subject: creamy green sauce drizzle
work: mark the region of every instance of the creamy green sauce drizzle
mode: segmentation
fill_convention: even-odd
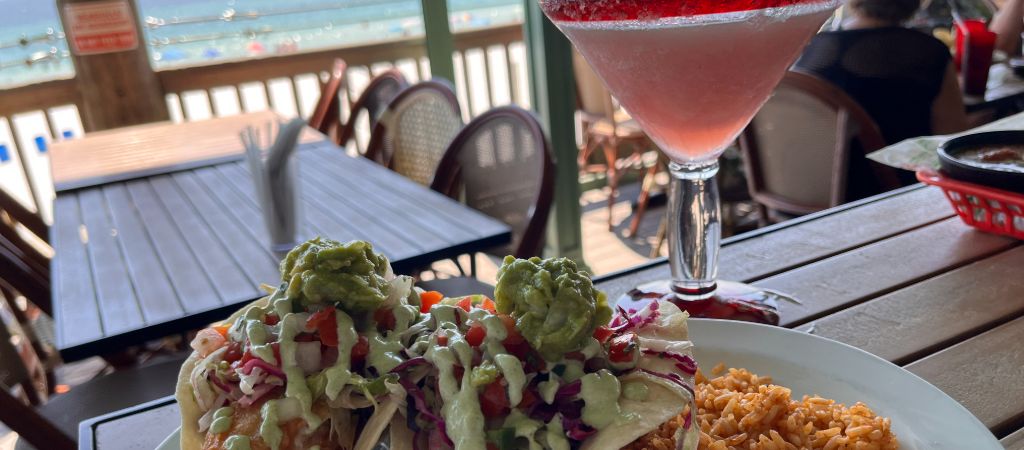
[[[234,412],[234,408],[230,407],[221,407],[214,412],[213,419],[210,426],[210,432],[218,434],[226,432],[231,428],[232,422],[232,416]]]
[[[625,398],[636,401],[643,401],[647,399],[649,394],[649,388],[645,383],[638,381],[631,381],[623,384],[622,389],[622,394]]]
[[[260,414],[262,419],[259,431],[264,442],[273,450],[278,450],[283,436],[278,424],[277,405],[277,400],[268,400],[261,408]]]
[[[350,369],[351,350],[358,339],[352,318],[347,314],[340,310],[336,310],[336,323],[337,327],[339,344],[338,349],[338,357],[336,363],[331,367],[324,371],[325,376],[327,380],[325,393],[330,400],[335,400],[345,386],[351,380],[352,376]]]
[[[620,384],[618,379],[608,370],[603,369],[597,372],[585,375],[581,378],[582,384],[580,397],[584,400],[582,415],[583,422],[599,430],[613,424],[622,416],[619,405],[618,399],[620,395]]]
[[[403,347],[401,343],[394,339],[381,335],[376,332],[370,332],[366,334],[369,344],[369,352],[367,356],[367,362],[370,367],[376,368],[379,374],[385,374],[389,372],[405,360],[399,355]]]
[[[570,444],[562,425],[561,416],[556,414],[556,416],[546,425],[545,430],[544,437],[548,448],[552,450],[570,450]]]
[[[438,380],[440,392],[444,405],[441,412],[445,419],[447,433],[454,440],[455,450],[478,450],[486,447],[484,435],[484,418],[477,397],[477,392],[471,382],[471,370],[465,370],[461,382],[454,376],[454,368],[457,360],[463,367],[471,367],[472,357],[472,350],[466,341],[457,332],[449,337],[448,347],[433,345],[427,351],[425,358],[436,366],[439,372]],[[431,311],[439,310],[436,306]]]
[[[282,361],[282,368],[287,377],[285,397],[298,400],[302,410],[302,416],[311,429],[317,429],[323,421],[312,412],[313,398],[302,369],[297,365],[295,336],[304,328],[305,314],[288,313],[281,321],[281,330],[279,338],[279,348]]]
[[[232,435],[225,440],[224,445],[224,450],[251,450],[250,439],[248,436]]]
[[[543,401],[548,404],[553,404],[557,391],[560,385],[559,378],[557,374],[553,372],[549,372],[548,375],[549,376],[548,380],[540,382],[538,385],[538,391]]]
[[[522,364],[518,358],[509,354],[497,354],[494,358],[495,363],[501,371],[508,384],[507,388],[510,405],[514,406],[519,404],[522,400],[522,392],[527,382],[525,373]]]
[[[523,438],[527,440],[530,450],[543,450],[542,446],[535,438],[536,433],[542,428],[544,424],[528,417],[518,410],[513,410],[506,419],[503,426],[514,430],[515,434],[518,438]]]

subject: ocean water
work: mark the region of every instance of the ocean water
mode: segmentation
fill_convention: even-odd
[[[222,60],[306,51],[424,34],[420,0],[295,0],[284,2],[277,0],[138,0],[140,20],[144,25],[144,37],[155,69],[159,69],[214,62]],[[0,9],[6,13],[0,17],[0,88],[33,83],[48,79],[70,77],[73,72],[54,1],[18,0],[0,0]],[[448,0],[453,31],[522,21],[522,0]],[[18,44],[21,38],[29,38],[27,45]]]
[[[225,60],[313,50],[420,35],[424,32],[419,0],[138,0],[141,23],[154,23],[158,26],[144,26],[144,37],[154,68],[159,69],[211,63]],[[0,89],[74,75],[67,51],[54,0],[0,0]],[[52,217],[53,186],[50,179],[48,154],[45,150],[52,140],[41,111],[0,119],[0,187],[31,208],[35,208],[30,183],[40,199],[38,208],[47,221]],[[522,21],[522,0],[448,0],[453,31]],[[287,117],[308,111],[318,94],[315,80],[298,80],[298,99],[294,106],[286,102],[273,105],[274,109]],[[47,112],[59,134],[69,133],[72,139],[83,135],[77,111],[72,107],[59,107]],[[209,117],[205,95],[181,97],[182,106],[191,112],[190,119]],[[460,99],[470,111],[482,111],[488,94],[477,81],[471,102],[460,89]],[[255,109],[269,107],[260,88],[249,86],[242,89],[246,104]],[[483,54],[468,55],[472,79],[483,80]],[[352,87],[363,86],[369,79],[369,73],[354,69],[350,74]],[[275,98],[291,98],[290,84],[268,86]],[[233,99],[226,99],[227,109],[218,109],[219,114],[238,113],[240,109],[230,110]],[[509,93],[495,93],[498,104],[509,103]],[[495,84],[509,85],[501,70],[497,70]],[[521,68],[524,63],[520,49],[512,57]],[[182,111],[171,108],[172,119],[181,120]],[[525,81],[519,79],[519,90],[526,91]],[[20,138],[16,143],[12,128],[18,129]],[[256,19],[248,18],[251,11],[261,15]],[[18,41],[24,38],[30,41],[23,45]]]

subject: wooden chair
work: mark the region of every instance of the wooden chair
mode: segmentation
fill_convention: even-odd
[[[487,253],[500,257],[510,254],[522,258],[540,256],[544,242],[544,235],[554,193],[554,166],[547,141],[539,123],[531,113],[515,106],[507,106],[493,109],[477,117],[458,134],[442,158],[430,187],[456,199],[462,199],[465,204],[505,223],[512,229],[512,243],[508,246],[488,250]],[[421,283],[422,288],[443,292],[447,295],[461,295],[492,292],[494,288],[466,276],[451,279],[435,280]]]
[[[24,345],[23,339],[12,340],[10,329],[18,327],[12,322],[0,323],[0,420],[37,449],[71,450],[77,448],[78,424],[83,420],[112,412],[169,395],[174,391],[178,372],[184,360],[184,355],[144,367],[121,371],[92,380],[72,388],[70,392],[47,397],[46,379],[38,376],[41,364],[30,346]]]
[[[365,112],[370,130],[374,129],[380,117],[395,97],[410,85],[399,70],[392,69],[375,76],[351,106],[349,116],[335,142],[341,147],[345,147],[354,137],[357,123]]]
[[[461,111],[456,95],[450,85],[442,81],[425,81],[410,87],[397,96],[382,114],[372,134],[366,157],[388,167],[404,176],[425,186],[429,185],[433,179],[439,163],[455,137],[463,127]]]
[[[319,131],[333,140],[337,140],[341,133],[341,101],[339,95],[340,90],[344,87],[347,64],[342,58],[335,59],[327,80],[321,87],[321,93],[317,104],[308,122],[309,126]]]
[[[851,98],[837,87],[815,76],[798,72],[788,72],[771,98],[740,136],[740,145],[743,152],[751,197],[758,203],[764,220],[772,213],[803,215],[836,206],[847,201],[848,171],[852,158],[862,158],[871,151],[884,147],[886,143],[873,119]],[[898,187],[899,183],[895,173],[887,167],[870,163],[879,184],[887,189]]]
[[[636,121],[615,105],[612,96],[598,76],[579,53],[574,52],[573,63],[577,87],[582,136],[578,162],[581,173],[604,173],[610,189],[608,203],[608,229],[612,230],[612,209],[617,199],[618,185],[622,177],[630,170],[644,171],[642,154],[656,148]]]
[[[39,216],[29,210],[0,189],[0,296],[10,309],[36,354],[41,358],[47,379],[54,381],[53,370],[60,361],[52,342],[52,325],[47,316],[52,317],[52,302],[50,285],[49,248],[45,242],[49,229]],[[24,298],[25,302],[14,302],[19,296]]]

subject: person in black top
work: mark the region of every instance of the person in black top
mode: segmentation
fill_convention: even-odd
[[[966,125],[965,110],[949,50],[941,41],[917,31],[901,27],[901,23],[910,18],[919,6],[919,0],[851,0],[846,3],[851,17],[843,22],[843,30],[820,33],[813,39],[795,65],[795,69],[816,75],[835,84],[860,103],[878,124],[887,142],[893,144],[908,138],[962,131]]]
[[[795,65],[796,70],[816,75],[840,87],[862,106],[877,123],[888,144],[894,144],[905,139],[928,135],[954,133],[966,129],[966,113],[949,49],[940,41],[931,36],[901,26],[920,6],[920,0],[848,0],[846,6],[849,17],[843,22],[841,31],[825,31],[814,37]],[[851,158],[848,191],[854,198],[873,194],[877,187],[867,161],[861,154]],[[901,174],[902,182],[915,182],[912,174]]]

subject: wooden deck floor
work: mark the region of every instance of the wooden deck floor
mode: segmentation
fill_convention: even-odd
[[[613,230],[609,232],[607,225],[609,211],[607,205],[607,191],[598,189],[585,192],[581,195],[583,244],[584,261],[594,275],[601,275],[630,267],[648,261],[657,230],[665,210],[664,206],[656,205],[650,208],[644,216],[635,238],[625,237],[632,216],[633,204],[638,196],[640,187],[637,182],[622,187],[617,202],[611,210]],[[480,254],[477,258],[478,270],[478,279],[493,285],[500,260]],[[455,265],[449,262],[438,262],[433,268],[443,276],[458,273]],[[463,256],[460,261],[464,267],[468,267],[468,257]]]

